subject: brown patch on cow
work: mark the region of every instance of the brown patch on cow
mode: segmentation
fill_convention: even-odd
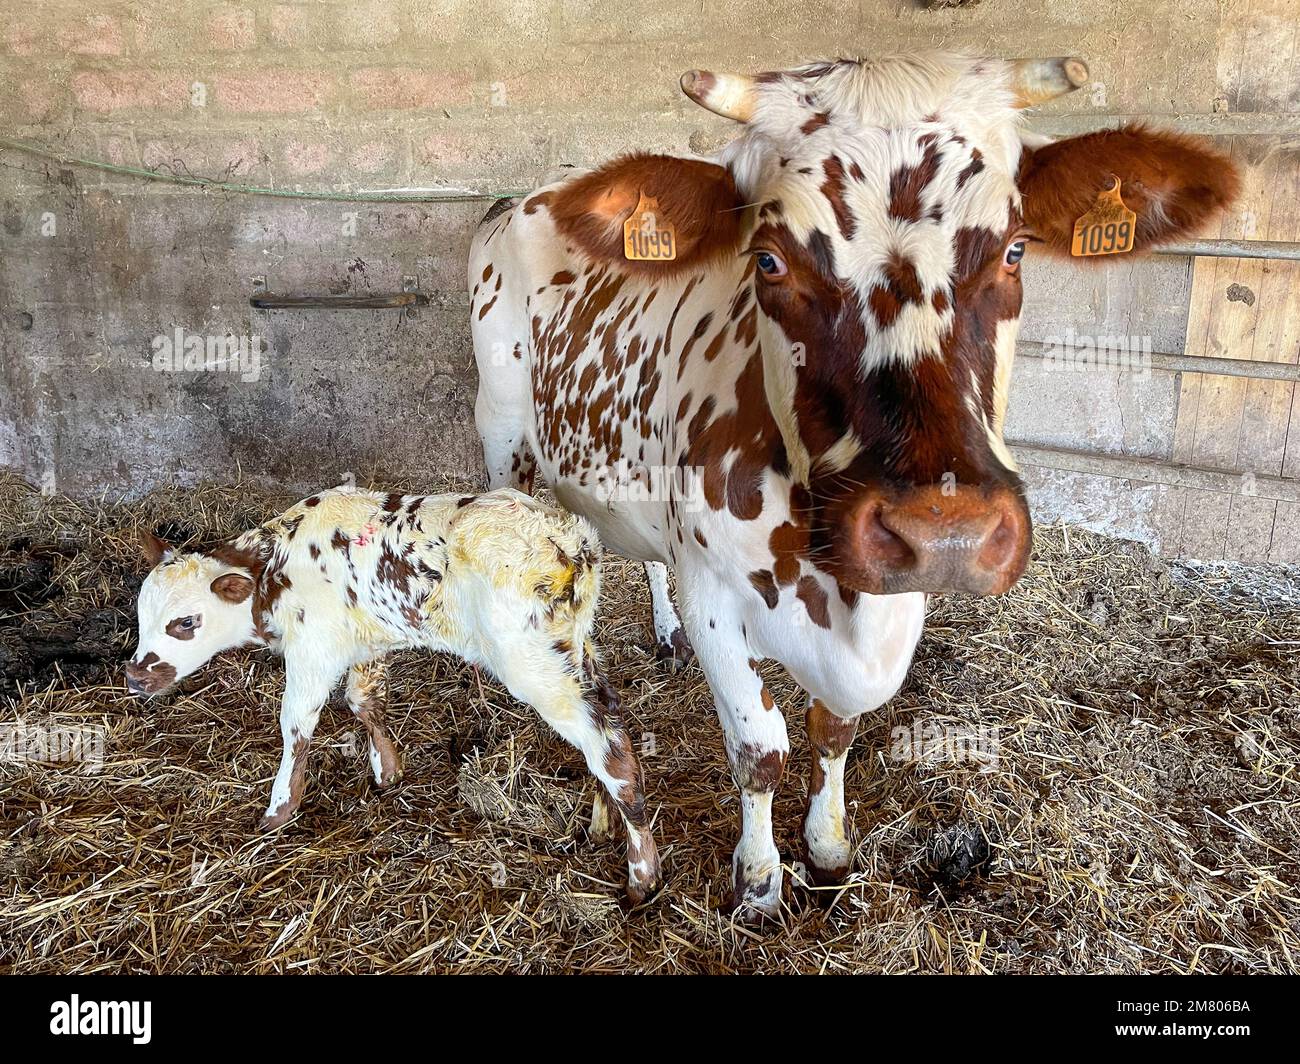
[[[965,184],[985,168],[982,154],[978,148],[972,150],[971,161],[958,175],[956,183],[956,188],[959,192]]]
[[[820,627],[827,629],[831,627],[827,593],[815,577],[808,575],[799,580],[796,592],[798,599],[803,602],[811,620]]]
[[[331,545],[335,550],[340,551],[346,554],[350,554],[351,539],[340,529],[336,528],[330,540]]]
[[[376,579],[381,583],[386,584],[402,592],[409,591],[411,582],[416,576],[416,569],[406,558],[395,553],[389,543],[385,542],[382,547],[376,569]]]
[[[826,112],[817,112],[800,127],[800,130],[803,135],[807,136],[828,125],[830,121],[830,115]]]
[[[559,232],[595,261],[606,263],[623,272],[663,277],[695,269],[721,256],[738,252],[742,231],[742,203],[729,170],[704,161],[638,153],[620,158],[565,185],[551,194],[550,208]],[[660,218],[674,227],[677,239],[676,258],[670,261],[628,261],[624,255],[623,223],[630,217],[642,195],[657,200]]]
[[[564,286],[572,283],[577,279],[577,275],[571,271],[567,270],[561,270],[553,276],[550,283],[555,286]]]
[[[769,470],[786,471],[785,453],[778,428],[772,418],[764,390],[761,353],[754,351],[735,382],[736,405],[729,412],[715,416],[716,403],[712,395],[705,399],[687,426],[687,447],[682,465],[704,469],[703,484],[705,500],[714,511],[725,507],[740,520],[753,520],[763,512],[762,484]]]
[[[550,204],[554,194],[551,192],[543,192],[532,196],[524,201],[523,207],[525,215],[531,215],[541,208]]]
[[[839,596],[842,602],[850,611],[856,607],[860,593],[856,589],[848,587],[842,584],[837,584],[837,588]]]
[[[764,709],[771,712],[775,707],[775,701],[765,685],[761,690],[760,697]]]
[[[733,764],[733,773],[736,777],[736,783],[741,789],[750,791],[771,792],[776,790],[784,770],[786,759],[786,754],[778,750],[765,750],[746,743],[739,752]]]
[[[707,539],[698,527],[693,529],[693,536],[703,549],[708,549],[708,544]]]
[[[886,328],[892,325],[907,304],[919,304],[925,296],[914,264],[896,252],[884,268],[884,283],[874,286],[868,298],[868,304],[880,327]]]
[[[320,499],[318,495],[314,495],[304,500],[304,505],[310,508],[319,505]]]
[[[779,593],[774,575],[770,570],[758,570],[749,573],[749,580],[751,584],[763,599],[769,609],[774,609],[779,602]]]
[[[830,203],[842,235],[845,240],[851,240],[856,230],[856,221],[844,200],[845,178],[845,171],[842,163],[835,155],[824,160],[823,167],[825,178],[820,190]]]
[[[168,623],[165,630],[167,635],[178,640],[192,640],[202,624],[201,616],[195,616],[193,626],[188,628],[182,626],[184,621],[191,618],[185,617],[178,617]]]
[[[402,495],[395,493],[390,493],[386,496],[382,509],[388,513],[395,513],[402,508]]]
[[[809,529],[803,524],[787,521],[773,529],[769,539],[769,547],[774,557],[773,571],[778,584],[786,586],[794,583],[799,575],[802,558],[807,554],[810,538]]]
[[[921,161],[917,165],[897,167],[890,176],[890,187],[889,216],[908,222],[918,222],[923,214],[923,195],[937,175],[942,159],[942,153],[936,138],[932,133],[923,138],[924,148]]]

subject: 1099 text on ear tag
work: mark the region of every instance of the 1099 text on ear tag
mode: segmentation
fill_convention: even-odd
[[[1116,176],[1113,188],[1101,192],[1091,209],[1078,219],[1074,225],[1071,256],[1080,257],[1125,253],[1131,251],[1135,243],[1136,216],[1122,201],[1120,179]]]
[[[642,193],[635,211],[624,223],[624,251],[626,259],[638,261],[670,261],[675,259],[677,248],[675,228],[660,216],[657,200],[647,197]]]

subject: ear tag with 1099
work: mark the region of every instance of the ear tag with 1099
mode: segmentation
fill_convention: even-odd
[[[1116,176],[1113,188],[1102,190],[1093,206],[1074,224],[1071,256],[1082,257],[1125,253],[1132,250],[1135,238],[1136,214],[1125,206],[1120,194],[1121,180]]]
[[[677,250],[675,228],[661,217],[657,200],[646,196],[641,192],[637,207],[624,224],[624,251],[626,259],[638,261],[670,261],[675,259]]]

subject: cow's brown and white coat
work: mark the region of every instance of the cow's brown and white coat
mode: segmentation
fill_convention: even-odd
[[[1005,61],[936,54],[877,61],[844,60],[748,78],[691,71],[682,87],[696,102],[744,123],[741,135],[712,161],[634,154],[543,188],[484,220],[471,253],[472,324],[481,378],[476,413],[491,482],[529,488],[536,467],[564,505],[594,522],[607,546],[648,563],[658,641],[679,656],[688,648],[667,593],[666,565],[675,568],[682,622],[712,689],[742,801],[743,831],[733,862],[735,902],[766,914],[780,905],[781,870],[769,813],[789,747],[785,724],[755,666],[760,659],[778,659],[809,694],[807,726],[814,759],[804,834],[814,875],[832,881],[847,872],[851,854],[844,821],[843,766],[857,719],[899,689],[921,633],[927,591],[1000,593],[1020,577],[1030,548],[1028,512],[1002,429],[1021,301],[1019,261],[1030,241],[1057,255],[1067,251],[1073,223],[1118,176],[1137,221],[1138,248],[1187,234],[1232,197],[1237,179],[1226,159],[1182,137],[1135,128],[1046,144],[1022,134],[1019,108],[1078,86],[1087,74],[1078,60]],[[672,262],[632,262],[623,257],[623,225],[644,195],[677,231],[677,255]],[[701,493],[610,491],[616,469],[642,484],[696,485]]]
[[[127,671],[128,687],[137,694],[158,695],[221,652],[242,645],[268,645],[285,658],[286,681],[281,713],[284,751],[262,827],[277,828],[295,813],[303,795],[308,750],[323,703],[345,675],[347,704],[368,733],[371,765],[378,786],[389,786],[402,772],[399,756],[384,726],[386,656],[407,647],[449,652],[487,668],[583,754],[598,786],[592,817],[592,835],[605,836],[616,809],[628,833],[629,896],[639,902],[658,886],[659,864],[644,801],[640,771],[616,696],[599,671],[589,639],[598,598],[600,543],[590,525],[508,488],[480,496],[415,496],[336,489],[312,495],[273,520],[209,551],[178,552],[149,536],[147,543],[154,565],[138,596],[140,646]]]

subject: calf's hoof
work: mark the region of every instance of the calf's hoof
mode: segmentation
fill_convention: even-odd
[[[273,812],[269,810],[261,819],[258,825],[258,832],[269,832],[281,827],[289,821],[296,811],[296,807],[286,805]]]
[[[588,836],[591,841],[598,844],[608,841],[613,836],[613,825],[611,813],[608,803],[601,792],[597,791],[593,800],[591,817],[588,829]]]
[[[658,893],[662,886],[662,877],[657,866],[652,872],[642,875],[629,875],[626,891],[628,898],[635,907],[642,904]]]
[[[678,627],[667,640],[660,641],[656,646],[655,657],[667,671],[675,674],[685,669],[694,659],[695,653],[691,644],[683,629]]]

